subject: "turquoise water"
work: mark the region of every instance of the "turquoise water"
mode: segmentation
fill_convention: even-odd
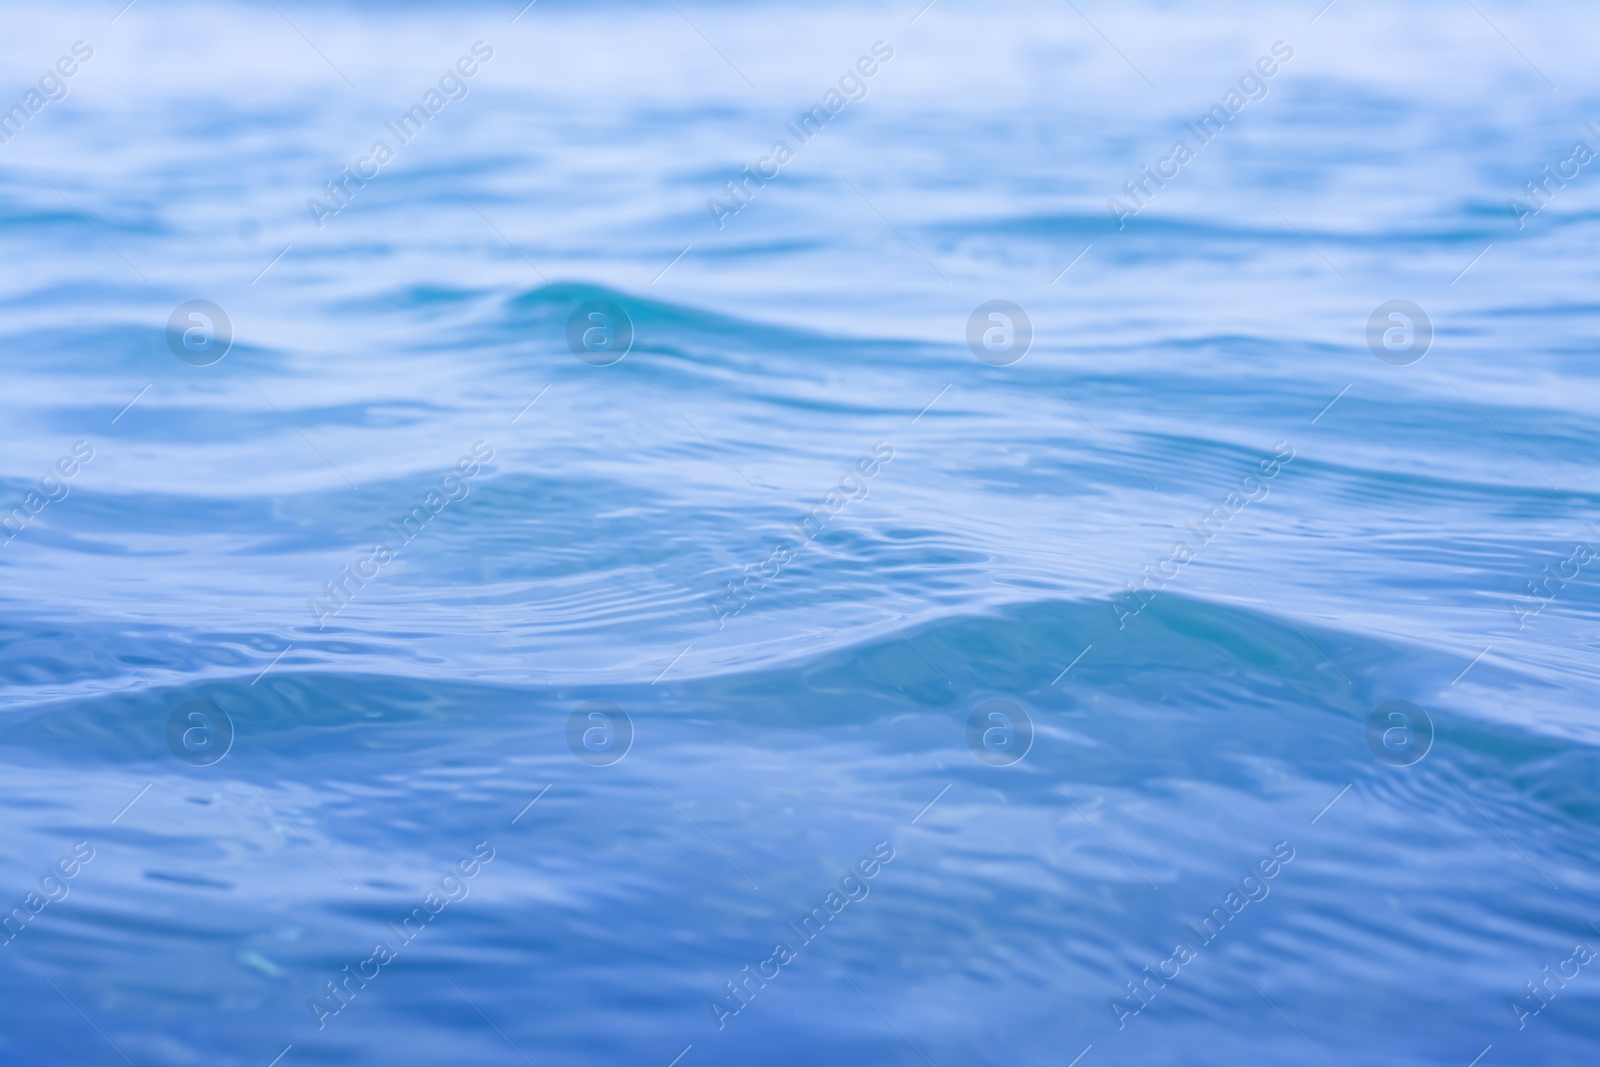
[[[0,149],[6,286],[0,731],[1,1061],[22,1064],[1117,1064],[1588,1064],[1600,1048],[1595,694],[1600,536],[1594,345],[1600,103],[1596,22],[1582,5],[1094,5],[539,4],[528,7],[65,5],[8,16],[0,105],[19,104]]]

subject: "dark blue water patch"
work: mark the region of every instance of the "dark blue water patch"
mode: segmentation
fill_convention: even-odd
[[[1491,954],[1555,943],[1573,917],[1559,894],[1536,889],[1540,869],[1569,886],[1591,854],[1595,811],[1581,785],[1595,754],[1437,709],[1435,749],[1414,769],[1384,766],[1366,749],[1366,710],[1376,694],[1416,684],[1419,653],[1317,631],[1311,639],[1358,679],[1354,686],[1335,678],[1305,636],[1266,617],[1172,598],[1153,606],[1123,635],[1107,630],[1105,605],[1042,603],[993,617],[953,620],[781,669],[652,686],[522,688],[302,674],[91,701],[9,716],[4,758],[48,767],[119,766],[126,781],[157,783],[117,828],[95,828],[62,810],[68,834],[96,833],[103,855],[85,871],[70,921],[27,931],[57,961],[108,927],[156,934],[215,988],[131,986],[125,1006],[101,1006],[120,1034],[157,1033],[198,996],[262,1040],[275,1028],[327,1057],[404,1016],[425,1030],[456,1011],[438,991],[452,982],[519,1045],[567,1044],[584,1028],[555,1021],[627,1002],[633,1027],[579,1042],[593,1062],[673,1036],[736,1056],[790,1036],[794,1011],[874,1019],[861,994],[914,1027],[931,1055],[977,1054],[967,1012],[915,1005],[899,988],[947,974],[937,1006],[960,989],[1002,1025],[1010,1056],[1077,1034],[1122,1041],[1104,1004],[1213,905],[1279,840],[1297,851],[1272,884],[1129,1029],[1128,1044],[1157,1056],[1174,1031],[1257,1017],[1239,968],[1287,1010],[1304,997],[1281,963],[1315,943],[1324,965],[1349,975],[1454,948],[1459,967],[1421,1000],[1434,1019],[1458,996],[1493,998]],[[708,1004],[746,964],[762,958],[875,840],[894,841],[898,858],[720,1032]],[[1471,808],[1516,836],[1530,863],[1507,855],[1494,884],[1518,887],[1517,929],[1485,934],[1461,923],[1448,886],[1423,877],[1506,847],[1490,828],[1469,829]],[[175,765],[161,735],[168,703],[207,698],[235,716],[236,749],[212,769]],[[974,705],[998,694],[1028,710],[1040,732],[1027,759],[1001,774],[964,748],[964,721]],[[639,734],[634,750],[613,768],[584,767],[566,747],[565,716],[586,698],[629,708]],[[401,946],[395,927],[479,840],[497,852],[416,940]],[[319,1030],[304,1001],[387,940],[398,958]],[[154,847],[168,856],[159,897],[130,883],[108,896],[126,854]],[[263,849],[297,870],[287,909],[247,890]],[[891,1046],[846,1024],[806,1038],[809,1047]],[[1373,1025],[1396,1026],[1385,1004],[1351,991],[1340,1002]],[[180,827],[157,789],[171,798],[220,797]],[[1048,679],[1085,641],[1095,646],[1061,686]],[[421,849],[388,874],[394,842],[420,835]],[[159,919],[206,902],[200,929]],[[590,961],[547,977],[536,961],[554,956]],[[1049,995],[1059,1014],[1046,1026],[1041,981],[1069,974]],[[1375,835],[1402,865],[1367,867]],[[516,1012],[531,985],[550,1013]],[[1401,885],[1410,902],[1401,915],[1384,902]],[[102,953],[94,967],[107,976],[126,964]],[[1318,1042],[1338,1050],[1346,1039],[1322,1026]],[[1365,871],[1389,870],[1389,890]],[[1561,830],[1539,808],[1575,823]]]

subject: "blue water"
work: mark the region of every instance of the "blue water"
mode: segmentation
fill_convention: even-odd
[[[0,690],[0,1062],[8,1064],[1079,1064],[1574,1065],[1600,1057],[1597,666],[1600,487],[1595,481],[1600,174],[1573,146],[1600,151],[1600,27],[1585,4],[1029,4],[500,4],[457,8],[143,3],[8,13],[0,101],[27,114],[0,150],[4,473]]]

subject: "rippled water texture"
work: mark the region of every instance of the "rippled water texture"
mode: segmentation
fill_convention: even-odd
[[[380,7],[113,2],[11,11],[0,46],[0,275],[4,275],[0,598],[0,1063],[28,1065],[577,1064],[1584,1065],[1600,1057],[1597,745],[1596,237],[1600,235],[1600,25],[1587,4],[1297,2],[1271,5],[562,3]]]

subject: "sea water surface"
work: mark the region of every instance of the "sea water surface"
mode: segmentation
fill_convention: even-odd
[[[1595,342],[1600,163],[1600,25],[1583,3],[1042,3],[306,5],[115,2],[11,10],[0,46],[0,106],[22,106],[0,150],[2,581],[0,588],[0,1061],[9,1064],[1101,1064],[1570,1065],[1600,1056],[1600,740],[1595,707],[1600,519]]]

